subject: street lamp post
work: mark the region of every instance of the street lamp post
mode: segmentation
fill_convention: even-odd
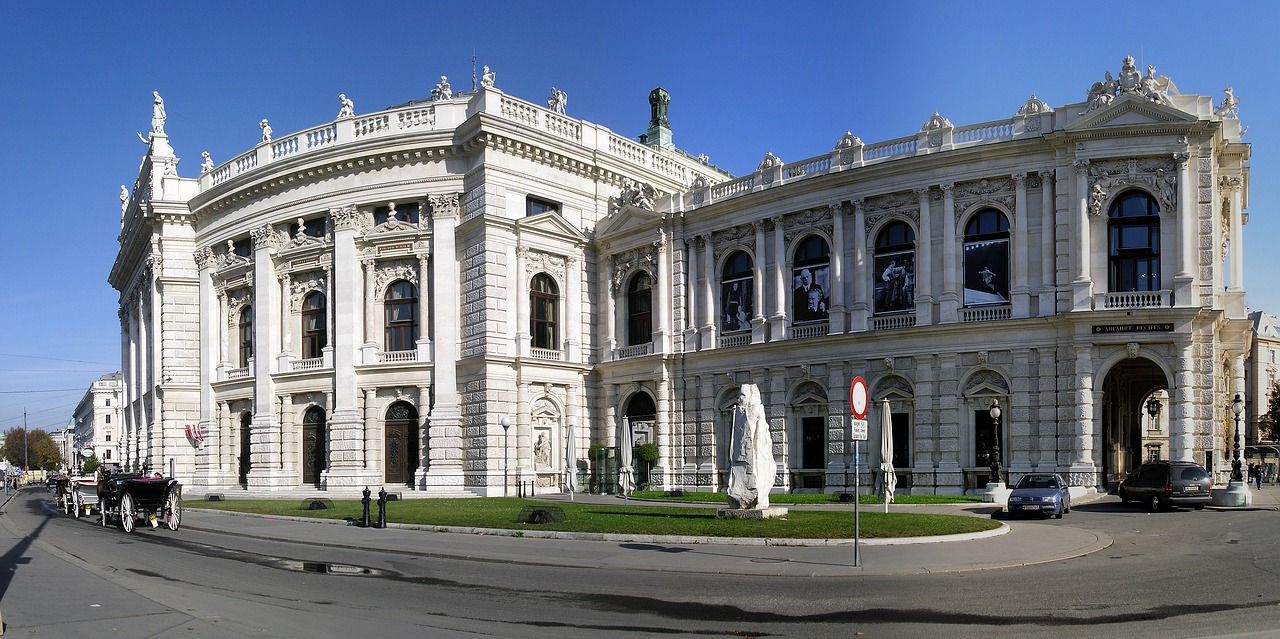
[[[508,478],[508,441],[509,428],[512,422],[509,416],[504,415],[499,421],[504,430],[504,469],[504,497],[508,496],[508,487],[509,483]]]
[[[989,456],[989,460],[991,471],[991,483],[1000,483],[1000,435],[999,430],[1001,411],[997,400],[993,399],[990,406],[989,414],[993,422],[993,433],[992,437],[993,441]]]
[[[1234,418],[1232,468],[1230,479],[1231,482],[1243,482],[1244,480],[1241,470],[1242,465],[1242,461],[1240,457],[1240,441],[1239,424],[1241,415],[1244,409],[1244,403],[1240,394],[1238,392],[1231,403],[1231,408]]]

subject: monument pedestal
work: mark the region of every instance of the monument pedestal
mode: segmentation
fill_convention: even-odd
[[[1252,505],[1252,494],[1246,482],[1230,481],[1225,491],[1221,490],[1215,490],[1211,492],[1212,498],[1212,505],[1216,506],[1235,507],[1243,507]]]
[[[715,516],[720,519],[761,520],[775,518],[784,518],[788,513],[788,509],[780,507],[767,507],[769,508],[736,509],[732,508],[718,509]]]

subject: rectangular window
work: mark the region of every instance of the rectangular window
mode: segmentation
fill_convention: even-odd
[[[105,436],[105,441],[107,442],[111,442],[112,440],[112,435],[108,432]]]
[[[110,424],[111,422],[111,415],[106,415],[104,416],[105,420],[105,423]]]
[[[532,216],[550,212],[554,212],[559,213],[562,206],[558,203],[530,196],[526,199],[526,216]]]
[[[112,459],[112,453],[110,450],[106,450],[104,454],[104,461],[111,461]]]

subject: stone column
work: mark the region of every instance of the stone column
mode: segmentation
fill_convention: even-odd
[[[423,250],[414,252],[418,262],[418,279],[417,286],[418,304],[417,308],[418,320],[418,336],[416,342],[417,360],[425,362],[431,361],[432,345],[428,329],[430,325],[430,298],[427,285],[430,275],[430,252]],[[368,312],[372,313],[372,306]]]
[[[296,418],[297,410],[293,403],[293,394],[286,393],[279,395],[276,399],[276,412],[280,435],[279,461],[278,465],[291,479],[289,484],[297,484],[301,482],[302,472],[302,452],[303,448],[300,424]],[[332,452],[327,441],[326,450],[331,458]],[[326,433],[318,433],[319,437],[324,438]]]
[[[274,256],[279,246],[279,238],[268,223],[251,231],[254,247],[253,260],[254,276],[253,323],[256,367],[254,381],[254,406],[250,432],[250,446],[251,464],[247,481],[250,489],[269,489],[294,484],[297,478],[285,474],[279,464],[282,442],[276,415],[276,397],[272,366],[273,352],[281,343],[281,331],[284,300],[274,266]]]
[[[1227,178],[1227,185],[1231,193],[1231,210],[1229,216],[1230,269],[1229,276],[1229,290],[1236,291],[1244,291],[1244,283],[1242,217],[1242,186],[1240,178]]]
[[[1093,453],[1094,448],[1093,425],[1098,417],[1094,410],[1093,373],[1093,364],[1090,344],[1084,344],[1075,346],[1076,361],[1075,366],[1075,408],[1073,418],[1076,439],[1074,443],[1073,460],[1070,470],[1069,484],[1079,486],[1095,486],[1097,482]]]
[[[379,426],[385,424],[378,414],[377,387],[357,389],[357,399],[362,416],[364,440],[363,466],[365,471],[372,475],[381,470],[383,431]],[[406,451],[406,456],[411,453]]]
[[[515,272],[508,275],[508,294],[515,296],[514,304],[507,307],[515,309],[515,316],[508,326],[507,331],[508,335],[514,337],[514,351],[518,357],[526,358],[530,355],[531,341],[531,334],[529,330],[529,323],[530,315],[528,294],[530,278],[527,268],[529,252],[528,247],[518,246],[514,248],[515,260]]]
[[[755,344],[764,342],[766,337],[766,322],[764,305],[765,301],[765,233],[765,224],[761,221],[752,222],[754,234],[754,241],[755,255],[753,261],[753,316],[751,320],[752,331],[751,342]]]
[[[365,469],[365,424],[357,397],[356,358],[362,343],[357,331],[362,301],[360,262],[355,246],[355,239],[367,229],[371,222],[369,213],[350,206],[329,211],[333,226],[333,301],[334,325],[332,331],[334,383],[332,393],[332,402],[327,405],[332,414],[328,424],[330,433],[329,466],[323,474],[325,485],[329,488],[341,487],[354,488],[377,482],[380,476]]]
[[[846,332],[846,320],[845,291],[847,283],[844,276],[845,247],[844,242],[843,213],[843,205],[838,203],[827,206],[832,219],[833,227],[830,288],[831,298],[828,327],[829,334],[837,334]]]
[[[609,256],[602,255],[599,259],[599,288],[604,294],[603,330],[605,334],[600,357],[601,361],[613,361],[617,347],[616,332],[616,297],[621,293],[611,277],[617,268],[617,264],[611,264]]]
[[[1177,273],[1174,278],[1173,302],[1174,306],[1194,306],[1198,304],[1194,289],[1197,276],[1195,271],[1196,259],[1195,241],[1198,236],[1197,212],[1192,167],[1189,153],[1176,153],[1174,158],[1178,165],[1177,242],[1178,259]]]
[[[853,332],[867,331],[870,308],[868,294],[868,283],[871,266],[868,261],[867,251],[870,239],[867,234],[864,206],[862,198],[853,201],[854,209],[854,263],[852,271],[854,295],[849,330]]]
[[[1088,172],[1089,160],[1078,160],[1074,163],[1076,174],[1076,210],[1074,214],[1074,245],[1075,255],[1073,261],[1074,269],[1072,287],[1073,302],[1072,306],[1073,310],[1088,310],[1092,309],[1091,250],[1090,223]]]
[[[960,289],[957,283],[957,275],[960,271],[957,261],[957,223],[954,196],[954,183],[946,183],[941,186],[943,193],[943,285],[944,289],[940,299],[940,323],[954,323],[959,321],[959,308],[962,303]],[[922,207],[927,206],[922,202]]]
[[[432,295],[436,311],[433,315],[434,338],[433,347],[435,403],[430,416],[430,439],[432,443],[434,459],[429,471],[419,470],[418,485],[427,484],[456,491],[463,487],[462,453],[464,445],[456,363],[460,358],[458,253],[456,247],[456,229],[459,211],[459,197],[456,193],[430,197],[435,258],[432,273]]]
[[[1170,400],[1176,407],[1174,418],[1170,420],[1170,448],[1169,459],[1177,461],[1194,461],[1194,424],[1195,362],[1192,338],[1188,337],[1177,341],[1179,353],[1175,375],[1176,381]],[[1214,469],[1210,468],[1208,472],[1213,473]]]
[[[784,269],[787,259],[785,252],[785,242],[781,216],[770,217],[774,230],[774,254],[773,269],[774,307],[769,322],[771,340],[786,339],[788,320],[786,312],[787,289],[786,282],[787,278]]]
[[[1028,273],[1030,269],[1028,238],[1028,200],[1026,184],[1026,173],[1017,173],[1013,175],[1015,183],[1015,207],[1012,240],[1014,252],[1011,268],[1013,278],[1011,292],[1011,313],[1013,318],[1017,319],[1030,317],[1030,288],[1028,284]]]
[[[715,349],[717,332],[715,318],[715,294],[714,285],[716,278],[714,262],[714,253],[712,236],[708,233],[699,237],[699,244],[702,248],[703,268],[702,298],[704,323],[702,327],[700,349]]]
[[[1041,226],[1041,285],[1039,293],[1038,317],[1048,317],[1056,313],[1056,243],[1055,234],[1056,230],[1053,185],[1056,178],[1053,169],[1039,171],[1042,183]]]
[[[578,363],[585,362],[581,349],[583,331],[582,320],[582,279],[581,262],[577,257],[569,256],[565,258],[567,292],[566,297],[567,309],[561,313],[564,318],[564,346],[566,362]]]
[[[418,470],[419,476],[430,471],[430,467],[435,463],[435,444],[430,437],[430,424],[427,416],[430,411],[430,386],[423,385],[418,387],[418,397],[416,405],[418,413],[418,440],[420,460]],[[366,390],[366,415],[377,409],[369,406],[376,401],[376,389],[372,389],[372,394]],[[426,489],[424,485],[418,485],[418,489]]]
[[[932,259],[933,247],[929,200],[929,188],[919,188],[914,190],[918,198],[920,225],[917,241],[916,280],[916,326],[933,325],[933,308]]]
[[[656,248],[657,268],[657,298],[651,307],[656,311],[657,321],[657,328],[653,337],[655,353],[669,354],[673,350],[671,344],[672,316],[672,268],[671,263],[672,255],[668,234],[664,230],[658,239]]]
[[[221,400],[217,405],[217,427],[218,431],[217,450],[218,459],[217,464],[220,481],[216,486],[232,486],[237,478],[234,472],[236,455],[234,445],[236,441],[236,434],[232,429],[236,427],[233,422],[229,403]]]
[[[219,301],[212,279],[212,253],[206,248],[195,252],[194,256],[198,271],[198,328],[200,354],[198,372],[199,398],[199,427],[206,436],[196,453],[197,465],[204,467],[204,481],[206,485],[212,485],[218,468],[217,430],[215,398],[211,386],[212,382],[219,379],[216,373],[221,362],[220,353],[221,347],[225,342],[220,326],[226,326],[221,320],[226,315],[216,311]]]

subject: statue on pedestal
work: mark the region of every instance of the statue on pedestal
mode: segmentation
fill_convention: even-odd
[[[776,471],[771,434],[757,385],[748,383],[741,386],[737,406],[734,411],[729,443],[729,471],[727,497],[729,507],[737,509],[769,509],[769,492],[775,483]]]
[[[158,91],[153,91],[153,114],[151,124],[153,133],[164,134],[164,125],[167,118],[165,108],[164,102]]]

